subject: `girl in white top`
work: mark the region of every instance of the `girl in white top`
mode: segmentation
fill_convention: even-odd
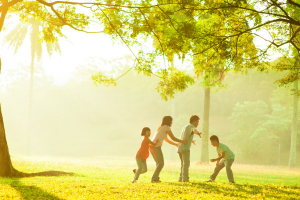
[[[171,116],[164,116],[162,122],[161,126],[157,129],[152,140],[155,143],[158,138],[159,142],[154,146],[150,146],[150,151],[156,163],[156,168],[152,177],[151,183],[152,182],[160,182],[159,177],[159,175],[164,165],[164,160],[161,148],[162,145],[164,140],[169,143],[177,147],[177,143],[174,143],[179,142],[185,144],[188,142],[185,140],[181,140],[175,137],[172,132],[170,127],[172,126],[172,122],[173,120]],[[168,134],[171,139],[176,142],[172,142],[172,141],[167,138]]]

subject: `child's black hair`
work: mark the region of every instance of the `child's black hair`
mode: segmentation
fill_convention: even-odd
[[[219,142],[219,140],[218,136],[214,135],[212,135],[211,137],[210,135],[210,140],[213,141],[214,140],[215,142],[215,140]]]
[[[150,129],[149,127],[145,127],[142,129],[141,136],[145,136],[146,132],[151,130]]]

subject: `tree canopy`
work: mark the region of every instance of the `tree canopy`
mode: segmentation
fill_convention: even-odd
[[[14,14],[19,16],[20,20],[27,22],[32,16],[43,23],[44,27],[40,34],[40,41],[55,42],[62,34],[62,29],[66,26],[72,29],[88,33],[102,33],[110,35],[112,39],[124,42],[135,57],[135,64],[132,68],[147,76],[154,75],[160,77],[162,81],[159,84],[157,89],[161,94],[163,98],[173,97],[174,92],[184,90],[190,84],[194,83],[193,78],[185,72],[165,65],[161,66],[158,58],[167,59],[176,54],[182,59],[190,57],[193,61],[196,71],[209,71],[210,64],[216,66],[221,59],[223,69],[246,72],[250,68],[256,68],[260,70],[266,70],[266,57],[270,50],[279,51],[288,57],[290,49],[284,45],[288,44],[298,51],[300,50],[300,44],[297,39],[300,29],[299,2],[290,0],[283,1],[271,0],[256,0],[252,1],[242,0],[213,1],[209,0],[203,1],[143,1],[116,0],[76,1],[50,1],[38,0],[34,1],[18,0],[1,0],[0,9],[1,13],[0,22],[0,30],[2,30],[5,20]],[[150,53],[143,50],[143,41],[150,37],[155,38],[159,44],[157,48]],[[115,80],[102,74],[93,77],[95,84],[105,82],[109,84],[116,84]],[[266,42],[265,46],[253,44],[255,39],[260,39]],[[134,50],[133,46],[140,47],[138,52]],[[290,79],[283,84],[288,84],[294,79]]]

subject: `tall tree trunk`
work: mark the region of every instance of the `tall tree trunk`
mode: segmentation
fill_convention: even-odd
[[[291,140],[290,156],[289,159],[289,167],[295,167],[296,165],[296,155],[297,147],[296,149],[297,141],[297,121],[298,103],[298,78],[294,83],[294,92],[295,92],[294,96],[293,113],[292,127]],[[297,75],[298,74],[298,70],[296,70]]]
[[[206,87],[204,93],[205,93],[204,98],[204,104],[203,123],[202,134],[201,153],[201,157],[200,162],[202,163],[209,162],[209,147],[208,149],[209,141],[209,122],[210,104],[210,87]]]
[[[27,154],[30,155],[31,153],[31,139],[32,115],[32,109],[33,91],[33,84],[35,60],[37,49],[38,36],[39,28],[38,20],[32,19],[31,23],[32,29],[30,37],[31,39],[31,57],[30,76],[29,97],[28,114],[28,125],[27,144]]]
[[[17,176],[18,172],[18,171],[13,168],[10,156],[7,142],[6,137],[3,119],[1,107],[0,105],[0,177],[12,177]]]
[[[170,147],[170,160],[175,160],[175,156],[177,153],[175,152],[177,152],[173,145],[169,145]],[[171,115],[173,118],[174,119],[175,117],[175,113],[176,115],[175,110],[175,96],[172,100],[171,98]],[[170,62],[172,67],[174,67],[174,55],[173,58]]]

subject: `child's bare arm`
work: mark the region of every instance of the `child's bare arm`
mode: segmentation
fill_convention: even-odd
[[[213,162],[217,161],[218,162],[223,158],[225,157],[225,152],[226,151],[222,152],[222,156],[221,154],[217,154],[219,155],[219,157],[215,159],[211,159],[210,161]]]
[[[175,143],[170,140],[167,138],[166,137],[165,141],[172,145],[177,146],[178,144],[179,143]]]
[[[147,142],[152,145],[155,146],[156,146],[156,145],[159,141],[159,139],[157,139],[155,143],[153,142],[148,138]]]
[[[219,165],[220,160],[217,160],[216,165],[216,166],[220,166]],[[218,154],[219,158],[221,155],[222,154]]]
[[[202,132],[199,132],[195,129],[193,129],[193,133],[197,135],[201,138]]]

